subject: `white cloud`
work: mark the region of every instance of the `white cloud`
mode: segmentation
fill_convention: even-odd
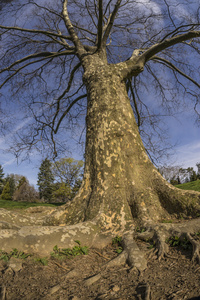
[[[8,166],[13,164],[16,160],[14,157],[13,159],[11,159],[2,164],[2,167]]]
[[[199,162],[200,162],[200,141],[198,140],[195,141],[184,145],[177,148],[177,159],[176,164],[179,164],[183,166],[184,167],[192,167],[196,168],[196,163]]]

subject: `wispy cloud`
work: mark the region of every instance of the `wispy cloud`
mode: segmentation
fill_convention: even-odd
[[[17,132],[18,131],[28,124],[32,119],[32,117],[30,117],[26,119],[21,122],[9,133],[2,138],[0,138],[0,144],[1,150],[5,149],[7,147],[5,147],[7,142],[9,142],[9,139],[13,137]]]
[[[196,163],[199,162],[200,162],[200,141],[198,140],[196,140],[192,142],[181,146],[176,149],[177,151],[177,164],[180,164],[185,167],[196,167]]]

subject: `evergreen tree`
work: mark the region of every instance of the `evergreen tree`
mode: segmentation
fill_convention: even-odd
[[[4,175],[2,166],[0,164],[0,195],[2,193],[4,186],[4,178],[3,180]]]
[[[13,174],[9,174],[5,179],[5,181],[6,185],[8,181],[9,183],[9,187],[10,189],[11,201],[16,188],[15,179],[15,175]]]
[[[1,199],[4,200],[12,200],[11,189],[10,190],[10,185],[9,181],[7,181],[4,187],[1,195]]]
[[[52,173],[51,166],[51,161],[46,158],[47,159],[43,160],[39,169],[37,185],[39,186],[39,189],[40,199],[42,198],[51,202],[53,189],[54,177]]]
[[[192,173],[190,177],[190,182],[195,181],[199,178],[198,177],[195,171],[193,170],[192,169]]]

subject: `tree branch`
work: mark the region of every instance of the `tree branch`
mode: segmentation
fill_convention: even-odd
[[[64,19],[65,24],[68,31],[71,37],[71,39],[74,44],[76,49],[79,56],[80,57],[85,54],[86,54],[86,52],[76,33],[69,17],[67,8],[68,0],[64,0],[63,3],[63,10],[62,12]]]
[[[182,29],[189,27],[191,28],[188,30],[192,31],[190,30],[194,29],[195,26],[199,26],[198,22],[197,24],[195,23],[190,23],[192,24],[182,25],[176,28],[172,31],[165,35],[160,42],[160,43],[164,41],[167,37],[171,36],[175,36],[174,35],[184,31],[187,31],[185,30],[179,30]]]
[[[103,26],[103,11],[102,0],[99,0],[99,11],[98,26],[98,35],[97,48],[100,49],[101,47],[102,40]]]
[[[65,51],[59,52],[43,52],[27,55],[29,56],[23,57],[23,58],[16,61],[9,66],[1,70],[0,69],[0,73],[2,73],[6,71],[8,71],[16,65],[20,64],[21,63],[30,59],[32,59],[42,57],[44,59],[55,57],[61,56],[64,55],[71,55],[76,53],[74,51],[66,50]],[[27,66],[26,64],[25,66]]]
[[[199,88],[200,88],[200,84],[197,83],[194,79],[187,75],[179,69],[173,64],[169,61],[163,58],[157,56],[153,56],[155,57],[152,57],[152,60],[160,61],[166,66],[176,71],[183,76],[189,80]]]
[[[42,61],[45,59],[39,59],[41,60],[36,60],[32,62],[30,62],[24,65],[16,70],[15,71],[15,72],[10,75],[10,76],[6,78],[0,86],[0,89],[13,77],[20,71],[26,67],[32,65],[30,64],[34,64]]]
[[[68,107],[65,111],[61,117],[58,122],[55,130],[54,131],[55,135],[56,134],[59,128],[62,121],[67,114],[70,110],[74,104],[75,104],[80,100],[87,97],[87,94],[84,94],[78,97],[74,100],[73,101]]]
[[[52,14],[53,14],[58,17],[61,18],[62,18],[61,14],[59,14],[52,10],[46,7],[42,6],[37,3],[33,1],[32,0],[30,4],[34,4],[34,5],[47,11]]]
[[[172,38],[167,39],[164,41],[160,43],[158,43],[152,46],[140,56],[140,59],[144,59],[145,63],[158,53],[172,46],[190,39],[200,37],[200,31],[196,30],[198,31],[190,31],[186,33],[172,37]]]
[[[72,40],[71,36],[67,36],[60,34],[55,33],[53,32],[41,30],[32,29],[28,29],[19,27],[10,26],[6,26],[0,25],[0,28],[8,30],[15,30],[23,32],[34,33],[39,34],[43,34],[49,37],[52,36],[53,36],[66,39],[71,41]]]
[[[71,72],[67,88],[64,91],[59,97],[57,100],[57,105],[56,112],[53,119],[52,124],[54,125],[52,125],[54,128],[55,121],[58,115],[60,108],[60,102],[63,97],[68,93],[71,87],[72,82],[76,71],[78,70],[81,65],[81,63],[78,63]]]
[[[112,28],[116,15],[120,7],[120,5],[122,1],[123,0],[117,0],[116,4],[115,5],[114,9],[108,21],[108,23],[105,30],[102,41],[102,44],[105,48],[106,44],[106,43]]]

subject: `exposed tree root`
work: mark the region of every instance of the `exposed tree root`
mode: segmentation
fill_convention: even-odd
[[[200,242],[193,237],[193,234],[200,232],[200,219],[195,219],[190,221],[186,221],[182,223],[155,224],[151,222],[146,223],[145,226],[147,230],[141,233],[130,231],[124,234],[122,239],[123,251],[120,255],[105,264],[104,270],[86,280],[86,284],[90,285],[100,279],[105,269],[127,263],[131,268],[136,269],[141,273],[147,268],[147,260],[145,257],[145,253],[138,247],[137,242],[137,238],[145,241],[153,240],[155,245],[155,250],[159,261],[165,257],[174,258],[169,256],[169,246],[166,241],[169,237],[176,236],[181,239],[186,238],[192,245],[193,249],[192,258],[191,258],[193,262],[196,261],[200,264]],[[150,287],[146,285],[145,300],[150,299]]]
[[[150,300],[150,287],[148,283],[140,283],[137,288],[138,296],[139,299],[144,300]]]
[[[6,300],[6,287],[1,287],[0,290],[0,300]]]
[[[186,235],[185,233],[187,239],[189,240],[193,247],[192,261],[194,262],[196,259],[200,265],[200,252],[199,254],[200,248],[200,242],[196,241],[191,235],[191,234],[187,232]]]

